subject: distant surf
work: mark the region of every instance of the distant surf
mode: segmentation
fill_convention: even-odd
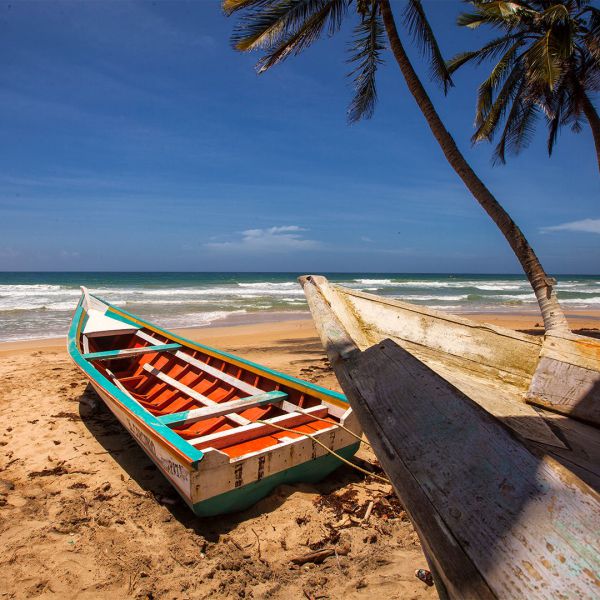
[[[302,290],[296,280],[298,273],[0,273],[0,341],[31,339],[65,335],[71,315],[80,294],[79,285],[85,285],[104,299],[131,312],[170,328],[193,327],[284,319],[306,316],[307,307]],[[324,273],[332,281],[356,289],[456,313],[475,312],[536,311],[536,300],[528,283],[523,277],[507,275],[438,275],[350,273]],[[600,309],[600,276],[573,276],[559,276],[558,297],[566,309]]]

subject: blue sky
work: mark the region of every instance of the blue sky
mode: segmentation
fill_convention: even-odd
[[[441,154],[389,55],[379,75],[379,102],[374,119],[348,127],[345,116],[351,92],[345,53],[350,27],[263,75],[256,75],[253,66],[258,56],[235,53],[228,42],[234,21],[223,16],[217,1],[191,2],[52,2],[4,3],[0,9],[0,129],[0,270],[230,270],[452,272],[519,272],[519,266],[499,232],[466,191]],[[560,273],[600,273],[600,185],[590,131],[576,135],[564,129],[552,159],[547,159],[543,127],[530,148],[503,167],[492,167],[490,145],[470,146],[477,83],[484,78],[485,68],[466,70],[455,78],[456,86],[445,99],[427,79],[426,68],[417,58],[416,63],[447,125],[479,174],[521,226],[549,271]],[[430,1],[425,4],[445,55],[476,46],[488,36],[457,28],[453,22],[463,3]]]

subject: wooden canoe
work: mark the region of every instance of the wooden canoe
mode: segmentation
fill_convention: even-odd
[[[343,395],[277,372],[235,356],[175,335],[105,302],[84,289],[73,318],[68,337],[68,349],[71,357],[109,408],[198,516],[207,516],[242,510],[266,495],[276,486],[283,483],[319,481],[342,463],[314,440],[347,459],[357,451],[359,442],[350,432],[361,433],[356,417]]]
[[[599,598],[600,587],[600,432],[595,424],[600,384],[600,341],[573,335],[540,338],[330,284],[324,277],[308,276],[300,278],[321,339],[340,383],[419,534],[441,596],[453,598]],[[588,425],[572,417],[586,418]]]

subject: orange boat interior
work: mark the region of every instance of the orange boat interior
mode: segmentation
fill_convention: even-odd
[[[259,374],[215,356],[182,345],[177,351],[150,351],[106,360],[89,358],[93,365],[100,373],[120,387],[149,412],[158,417],[174,414],[250,397],[249,393],[238,388],[252,386],[262,392],[278,391],[287,394],[286,400],[238,409],[233,412],[188,423],[173,423],[170,427],[183,438],[199,449],[215,447],[233,458],[275,446],[285,441],[323,430],[339,423],[339,419],[333,416],[321,399],[271,379],[268,375]],[[173,340],[149,330],[88,338],[89,353],[119,350],[149,348],[157,344],[172,344]],[[280,426],[291,428],[294,432],[281,430],[269,425],[248,428],[258,420],[269,420],[275,418]],[[245,425],[243,435],[231,435]],[[226,381],[215,373],[214,369],[225,376]],[[228,431],[232,433],[220,436],[212,435]],[[293,407],[298,407],[300,414],[293,412]],[[202,369],[202,365],[207,365],[209,373]],[[194,364],[188,363],[187,358],[194,359]],[[309,415],[303,412],[308,409],[313,409]],[[211,438],[203,441],[207,435]]]

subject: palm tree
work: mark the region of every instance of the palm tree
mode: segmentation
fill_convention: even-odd
[[[478,202],[501,230],[520,262],[533,288],[540,307],[546,330],[568,331],[567,321],[558,303],[554,289],[555,280],[547,276],[539,260],[519,228],[471,168],[437,113],[406,52],[398,32],[389,0],[223,0],[223,8],[227,15],[240,11],[241,17],[234,30],[232,40],[235,49],[242,51],[260,50],[264,53],[257,66],[259,72],[264,72],[291,55],[297,54],[315,42],[326,29],[330,36],[339,30],[344,18],[351,12],[357,13],[358,21],[355,27],[350,61],[355,65],[352,75],[355,81],[355,94],[348,111],[349,121],[372,116],[376,101],[375,73],[382,60],[382,55],[388,44],[411,93],[448,161]],[[453,83],[419,0],[407,0],[404,13],[404,22],[423,52],[429,57],[433,76],[446,88]]]
[[[551,155],[560,127],[570,124],[573,131],[580,132],[582,117],[587,120],[592,132],[600,170],[600,119],[590,99],[590,94],[600,90],[600,10],[589,5],[589,0],[517,0],[509,2],[490,0],[472,0],[473,12],[460,14],[457,24],[474,29],[484,24],[501,31],[501,35],[486,44],[478,50],[460,53],[448,62],[448,70],[452,73],[467,63],[498,59],[489,76],[479,87],[476,114],[476,131],[472,138],[474,143],[484,140],[491,141],[501,128],[500,138],[494,152],[494,161],[505,163],[507,150],[516,154],[527,145],[534,130],[535,120],[541,113],[545,115],[549,132],[547,146]]]

